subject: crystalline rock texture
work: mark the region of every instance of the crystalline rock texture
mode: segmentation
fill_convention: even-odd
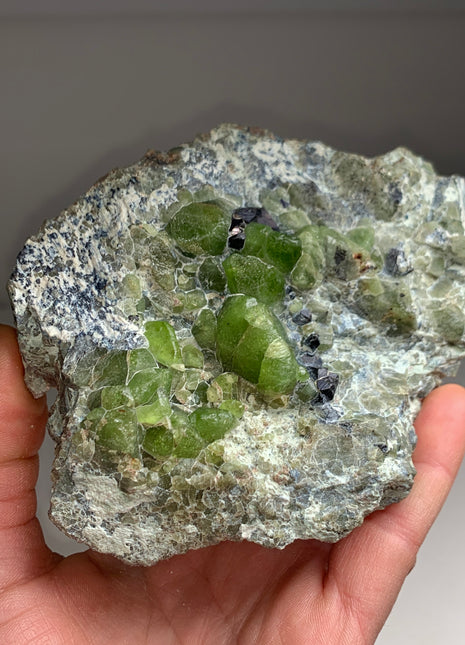
[[[37,397],[53,386],[59,391],[49,420],[49,432],[57,443],[50,517],[67,534],[101,552],[111,553],[127,562],[148,565],[171,555],[226,540],[248,540],[279,549],[296,539],[311,538],[332,542],[344,537],[370,513],[407,496],[415,474],[411,456],[416,441],[412,424],[421,399],[446,375],[453,374],[464,352],[465,298],[464,179],[437,177],[431,165],[402,147],[374,159],[338,152],[320,143],[281,139],[261,130],[225,125],[167,153],[149,152],[138,164],[111,172],[25,244],[9,284],[28,387]]]

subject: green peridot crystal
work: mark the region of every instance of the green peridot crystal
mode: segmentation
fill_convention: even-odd
[[[115,372],[112,385],[94,391],[93,396],[98,393],[98,408],[93,407],[82,423],[82,427],[99,448],[108,451],[107,458],[118,458],[118,454],[127,454],[133,457],[143,457],[144,453],[157,458],[172,456],[186,458],[194,458],[210,443],[223,437],[226,432],[235,426],[243,411],[243,405],[237,400],[225,406],[223,399],[233,399],[233,384],[237,384],[237,375],[220,375],[211,382],[224,387],[215,407],[201,406],[185,417],[185,427],[179,425],[179,419],[183,409],[179,407],[183,391],[189,398],[202,380],[202,372],[188,373],[187,367],[203,368],[203,356],[201,350],[192,344],[185,345],[180,351],[174,328],[165,321],[152,321],[145,324],[145,335],[149,344],[148,350],[133,350],[127,352],[127,362],[133,364],[132,375],[128,380],[126,369]],[[108,371],[108,365],[122,359],[122,352],[110,356],[102,365],[104,373]],[[124,422],[131,428],[125,436],[124,431]],[[172,368],[159,366],[157,361]]]
[[[266,225],[252,222],[247,227],[245,233],[245,241],[242,253],[247,255],[254,256],[273,266],[284,274],[290,273],[301,255],[302,247],[301,241],[296,236],[278,232]]]
[[[112,172],[26,244],[9,285],[28,386],[37,397],[52,385],[59,389],[48,427],[57,444],[51,517],[68,534],[102,552],[111,553],[128,562],[148,565],[173,554],[227,540],[248,540],[280,549],[299,537],[336,541],[360,524],[366,515],[406,496],[415,476],[411,459],[415,438],[412,423],[421,398],[457,365],[465,350],[465,216],[463,179],[437,177],[430,164],[402,148],[372,160],[337,152],[319,143],[286,141],[269,134],[226,125],[170,153],[149,153],[139,164]]]
[[[250,382],[258,385],[258,389],[265,394],[291,394],[298,380],[308,380],[307,371],[297,363],[294,351],[287,341],[285,331],[281,323],[266,305],[244,295],[227,297],[218,315],[217,336],[217,355],[224,368],[231,370]]]
[[[223,266],[226,274],[228,290],[232,293],[237,293],[249,295],[266,304],[271,305],[278,302],[284,298],[284,292],[285,282],[283,274],[273,266],[254,256],[237,254],[230,254],[224,261]]]
[[[205,254],[214,255],[220,255],[225,248],[228,228],[230,220],[228,210],[219,203],[211,202],[193,203],[182,208],[176,213],[170,221],[168,228],[169,233],[182,251],[195,256]]]
[[[223,268],[217,259],[212,257],[207,257],[200,266],[198,270],[198,278],[202,288],[206,291],[214,291],[221,293],[225,291],[226,285],[226,277]]]
[[[149,321],[145,327],[145,335],[148,341],[149,349],[155,360],[166,366],[176,365],[181,363],[181,353],[174,328],[168,323],[164,321]]]

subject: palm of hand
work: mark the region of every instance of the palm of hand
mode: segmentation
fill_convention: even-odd
[[[46,414],[43,401],[33,401],[25,388],[13,331],[4,327],[0,331],[0,545],[0,641],[6,645],[33,645],[136,644],[262,645],[357,644],[373,643],[393,604],[406,575],[414,565],[416,553],[449,490],[465,450],[465,393],[459,386],[444,386],[428,397],[416,422],[419,441],[414,457],[418,473],[412,493],[403,501],[371,516],[347,538],[334,545],[299,540],[282,551],[268,550],[250,543],[227,543],[177,556],[149,568],[129,567],[111,557],[89,551],[66,558],[53,554],[44,543],[37,519],[34,487],[37,475],[37,451],[43,437]],[[439,433],[447,427],[447,442]]]
[[[233,643],[258,644],[287,643],[294,645],[313,643],[367,643],[373,641],[386,616],[385,599],[366,616],[363,599],[329,574],[332,555],[337,548],[312,541],[301,541],[280,552],[245,543],[241,544],[226,543],[173,558],[150,568],[129,567],[110,557],[88,552],[62,559],[49,554],[42,548],[42,574],[38,571],[39,557],[29,564],[32,578],[5,591],[5,602],[11,617],[0,630],[3,643],[127,644],[134,643],[220,645]],[[39,529],[35,523],[28,528],[31,534]]]

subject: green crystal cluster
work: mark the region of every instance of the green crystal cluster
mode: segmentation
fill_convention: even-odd
[[[189,413],[181,405],[185,398],[194,397],[196,401],[207,400],[208,385],[202,379],[203,354],[194,344],[187,344],[181,349],[172,326],[164,321],[153,321],[146,324],[146,336],[150,347],[121,352],[110,353],[98,360],[93,370],[92,390],[87,403],[91,410],[82,423],[83,431],[96,442],[97,447],[118,459],[125,454],[138,459],[142,453],[159,460],[170,455],[181,458],[194,458],[210,443],[220,438],[235,425],[242,412],[237,407],[230,410],[223,402],[216,407],[199,406]],[[206,387],[200,388],[201,382]]]
[[[158,229],[141,226],[130,229],[135,248],[136,272],[125,275],[119,296],[128,309],[143,322],[148,347],[108,353],[96,361],[88,381],[89,357],[84,362],[81,383],[89,388],[87,404],[89,410],[81,424],[82,431],[76,440],[95,441],[96,455],[118,462],[124,454],[154,467],[169,458],[194,459],[202,453],[206,459],[217,460],[217,453],[205,449],[231,430],[245,412],[271,407],[296,408],[302,414],[333,398],[339,375],[331,371],[332,387],[317,354],[332,346],[332,331],[314,297],[315,289],[323,282],[345,289],[352,311],[394,334],[408,334],[417,327],[407,284],[399,290],[395,258],[391,258],[391,275],[385,270],[389,260],[375,245],[374,229],[368,225],[352,228],[344,234],[323,224],[312,221],[311,214],[295,206],[291,194],[282,188],[264,193],[263,200],[269,207],[239,207],[232,197],[216,194],[208,185],[196,194],[181,192],[181,199],[169,206]],[[249,213],[250,222],[241,221],[241,212]],[[314,312],[302,318],[300,311]]]
[[[338,540],[359,525],[365,516],[405,497],[413,483],[414,418],[421,399],[446,375],[452,375],[465,351],[465,279],[464,180],[438,177],[429,163],[401,148],[373,160],[338,152],[317,142],[286,141],[267,133],[226,125],[167,153],[150,152],[138,163],[111,173],[26,243],[9,285],[28,386],[39,397],[51,386],[59,389],[48,430],[57,443],[51,517],[65,532],[95,549],[133,563],[150,564],[171,555],[226,540],[249,540],[279,549],[296,539]]]

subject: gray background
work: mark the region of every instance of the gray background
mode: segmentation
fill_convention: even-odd
[[[168,149],[224,121],[265,127],[284,137],[317,139],[341,149],[373,155],[403,144],[431,160],[442,174],[465,174],[465,129],[463,125],[465,90],[465,2],[451,0],[357,1],[248,1],[225,2],[177,0],[165,3],[147,0],[84,2],[0,0],[0,80],[1,150],[0,154],[1,280],[4,284],[25,239],[36,231],[44,219],[55,216],[112,167],[133,163],[149,148]],[[407,580],[395,607],[378,640],[378,645],[462,645],[464,641],[463,602],[465,595],[465,516],[463,508],[465,473],[463,468],[446,505],[420,553],[416,567]],[[42,449],[39,488],[40,514],[50,546],[66,554],[77,546],[57,532],[46,519],[49,489],[48,479],[53,450],[49,439]],[[11,322],[5,291],[0,292],[0,321]]]

